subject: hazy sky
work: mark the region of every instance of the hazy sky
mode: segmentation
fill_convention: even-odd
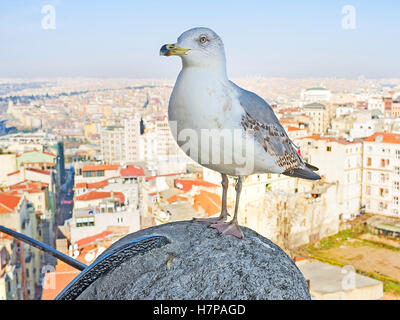
[[[222,37],[227,55],[228,72],[231,77],[258,75],[270,77],[338,77],[355,78],[362,74],[368,78],[400,77],[400,0],[389,1],[351,0],[255,1],[251,0],[231,1],[194,1],[188,0],[138,1],[132,0],[94,1],[72,0],[46,1],[0,0],[0,77],[57,77],[74,76],[148,78],[175,78],[180,68],[180,59],[176,57],[159,57],[159,48],[165,43],[175,42],[180,33],[192,27],[199,26],[210,27]],[[56,29],[42,29],[42,7],[49,4],[55,7]],[[344,15],[341,10],[346,4],[355,7],[355,29],[343,29],[342,22]]]

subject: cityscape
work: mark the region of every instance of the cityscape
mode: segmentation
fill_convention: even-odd
[[[73,259],[82,266],[90,266],[119,240],[135,232],[193,219],[216,218],[227,208],[221,204],[226,198],[229,215],[235,212],[236,186],[241,190],[237,223],[252,230],[281,248],[303,279],[305,291],[314,300],[400,300],[400,101],[399,46],[395,32],[398,28],[398,3],[393,1],[344,3],[296,2],[219,1],[184,2],[98,1],[96,5],[77,1],[5,1],[0,12],[0,33],[5,44],[0,56],[0,226],[37,240]],[[173,43],[180,33],[194,26],[210,26],[225,40],[222,49],[229,79],[242,88],[255,93],[268,102],[298,152],[291,152],[315,169],[321,179],[312,181],[277,173],[255,173],[243,179],[229,176],[227,194],[221,184],[221,174],[196,163],[177,144],[168,113],[169,102],[180,67],[179,59],[160,57],[162,47],[166,56],[171,55],[166,43]],[[71,265],[0,230],[0,300],[53,300],[82,273]],[[166,271],[171,267],[173,255],[166,262]]]
[[[0,182],[0,224],[39,240],[87,264],[91,262],[115,241],[128,234],[144,228],[169,222],[217,216],[221,209],[220,175],[195,163],[176,145],[168,125],[167,106],[173,83],[169,81],[113,79],[76,79],[42,80],[33,82],[4,80],[1,81],[1,112],[2,124],[0,142],[1,153]],[[318,257],[317,248],[312,246],[348,230],[361,221],[365,228],[361,235],[345,238],[344,242],[357,241],[359,245],[343,244],[337,248],[341,253],[331,253],[331,260],[342,255],[349,257],[343,263],[350,265],[357,262],[361,271],[380,268],[377,274],[389,277],[395,286],[400,280],[400,273],[383,263],[374,266],[372,260],[363,258],[362,250],[371,243],[382,245],[381,253],[377,248],[376,256],[389,252],[385,261],[398,261],[400,208],[400,80],[288,79],[272,79],[255,77],[236,80],[244,87],[253,90],[269,102],[292,140],[298,145],[302,157],[319,168],[322,180],[312,181],[275,174],[251,175],[244,183],[239,223],[256,231],[279,245],[300,264],[305,260]],[[53,299],[79,272],[61,261],[0,233],[1,255],[1,299]],[[382,282],[367,294],[377,297],[400,297],[396,289],[383,289]],[[228,211],[234,207],[234,193],[232,187],[228,194]],[[329,250],[319,253],[322,257],[327,256]],[[317,290],[315,296],[323,296]]]

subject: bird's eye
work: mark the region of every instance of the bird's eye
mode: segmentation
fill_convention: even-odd
[[[200,43],[205,43],[207,41],[207,37],[205,36],[201,36],[199,40],[200,40]]]

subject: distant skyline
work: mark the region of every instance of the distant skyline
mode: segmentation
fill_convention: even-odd
[[[225,45],[228,73],[231,78],[251,76],[301,78],[306,77],[371,78],[400,78],[400,42],[398,38],[400,27],[400,2],[395,0],[371,1],[354,0],[340,1],[293,0],[275,1],[213,1],[209,0],[197,1],[122,1],[88,1],[66,0],[29,1],[1,0],[0,5],[0,78],[75,77],[111,77],[166,79],[175,79],[180,69],[180,59],[176,57],[159,57],[159,49],[163,44],[174,42],[183,31],[196,26],[210,27],[222,37]],[[42,13],[42,7],[50,4],[55,10],[55,29],[44,29],[41,22],[48,15]],[[352,13],[342,11],[345,6],[353,7],[355,20],[350,20]]]

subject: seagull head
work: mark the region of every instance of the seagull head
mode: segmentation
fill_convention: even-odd
[[[178,41],[173,44],[166,44],[161,47],[159,55],[168,56],[176,55],[182,57],[183,66],[212,67],[212,68],[221,67],[225,68],[225,55],[223,41],[212,29],[200,27],[187,30],[178,37]]]

